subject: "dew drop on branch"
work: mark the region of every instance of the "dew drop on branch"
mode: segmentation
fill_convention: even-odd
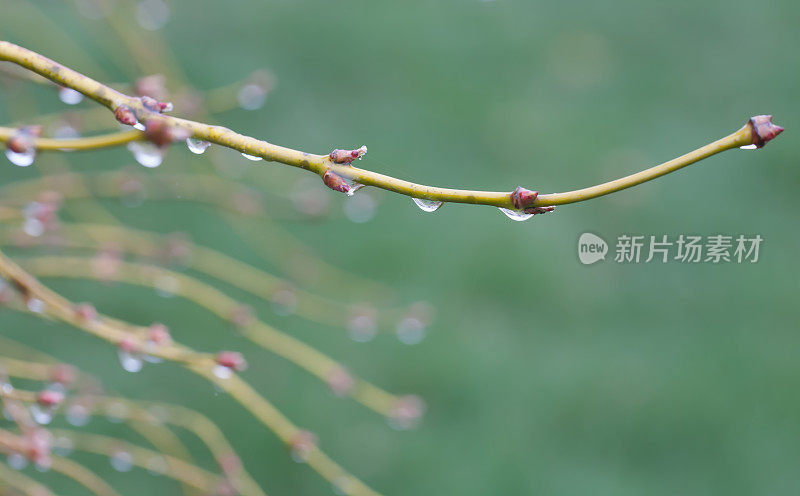
[[[25,152],[19,153],[13,151],[9,149],[5,151],[7,159],[15,165],[22,167],[26,167],[31,165],[34,161],[36,153],[35,149],[31,149]]]
[[[742,146],[739,148],[742,150],[755,150],[759,147],[756,146],[758,145],[753,144]]]
[[[212,371],[215,377],[222,379],[228,379],[233,376],[233,371],[228,367],[219,364],[215,365]]]
[[[515,210],[499,207],[499,210],[510,219],[516,221],[524,221],[530,219],[534,214],[527,213],[523,211],[519,210]]]
[[[53,420],[54,409],[49,407],[43,407],[35,403],[30,406],[30,412],[31,416],[36,423],[40,425],[47,425]]]
[[[200,155],[204,153],[206,149],[210,146],[209,142],[192,138],[187,138],[186,143],[188,148],[192,153]]]
[[[113,453],[110,458],[110,463],[112,467],[116,470],[120,472],[126,472],[131,471],[134,465],[134,461],[131,454],[122,450],[120,450]]]
[[[241,155],[245,158],[252,161],[259,161],[263,160],[262,157],[242,153]]]
[[[132,353],[125,350],[119,349],[118,352],[119,359],[123,369],[128,372],[133,373],[139,372],[143,367],[144,362],[143,357],[139,354]]]
[[[66,419],[69,424],[79,427],[87,425],[91,421],[91,416],[88,407],[80,403],[76,403],[69,406],[66,411]]]
[[[136,142],[132,142],[127,145],[128,150],[132,152],[136,161],[141,165],[148,168],[158,167],[163,162],[163,152],[157,147],[150,143]]]
[[[8,455],[6,461],[8,466],[15,470],[23,470],[27,466],[28,462],[26,458],[22,455],[18,453],[12,453]]]
[[[29,298],[26,303],[28,310],[34,313],[43,313],[46,307],[46,303],[40,299],[36,298]]]
[[[347,179],[346,178],[346,182],[347,182],[349,186],[349,190],[346,192],[346,196],[351,197],[359,190],[364,187],[364,184],[360,183]]]
[[[412,198],[414,202],[419,208],[425,212],[434,212],[438,210],[442,206],[443,202],[430,200],[419,198]]]
[[[64,103],[68,105],[76,105],[80,103],[83,99],[83,94],[71,88],[64,87],[60,87],[58,91],[58,95],[60,100]]]

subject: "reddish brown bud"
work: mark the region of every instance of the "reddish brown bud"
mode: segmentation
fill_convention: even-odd
[[[136,125],[138,121],[132,109],[126,105],[119,105],[114,111],[114,115],[117,120],[121,123],[127,125],[132,126]]]
[[[146,122],[144,131],[146,139],[160,148],[165,147],[175,141],[184,140],[191,136],[187,130],[170,126],[167,123],[160,120],[151,119]]]
[[[34,146],[34,139],[40,135],[43,127],[39,125],[33,126],[23,126],[17,129],[15,133],[9,138],[6,144],[8,149],[16,153],[25,153],[31,150]]]
[[[49,408],[56,407],[61,404],[64,400],[64,395],[60,392],[49,390],[45,390],[39,392],[36,397],[36,401],[40,406]]]
[[[525,213],[537,215],[538,214],[542,214],[554,211],[555,210],[555,206],[544,206],[542,207],[534,207],[528,208],[524,210]]]
[[[751,143],[758,148],[762,148],[767,143],[784,131],[783,127],[776,125],[772,123],[772,115],[760,115],[749,118],[748,124],[753,132],[752,133],[752,139]]]
[[[74,311],[75,315],[79,320],[83,322],[87,322],[95,320],[98,316],[96,309],[90,304],[86,303],[82,303],[74,306]]]
[[[327,383],[333,393],[338,396],[343,396],[347,395],[351,392],[354,385],[354,382],[352,377],[346,369],[340,367],[336,367],[330,371],[327,377]]]
[[[390,414],[390,418],[394,427],[403,430],[412,428],[416,425],[424,413],[425,409],[425,405],[422,399],[414,395],[406,395],[398,398]]]
[[[247,367],[247,363],[241,354],[241,353],[229,351],[221,351],[216,356],[216,361],[218,365],[237,371],[244,371]]]
[[[511,201],[515,209],[520,210],[524,209],[528,207],[535,201],[538,196],[539,192],[537,191],[532,191],[521,187],[517,187],[511,194]]]
[[[289,442],[289,447],[291,451],[291,455],[294,460],[298,462],[305,462],[308,458],[313,450],[317,447],[317,438],[315,434],[306,430],[298,430],[294,435]]]
[[[353,160],[357,159],[361,159],[367,152],[367,146],[363,146],[353,150],[344,150],[336,149],[331,152],[329,156],[334,163],[345,164],[350,164]]]
[[[331,189],[338,192],[347,193],[350,191],[350,187],[346,180],[340,176],[329,169],[325,173],[322,178],[325,185]]]
[[[129,353],[136,353],[140,352],[140,346],[137,340],[131,337],[126,337],[121,339],[117,345],[120,350]]]
[[[50,368],[49,375],[50,381],[66,386],[72,384],[76,379],[77,374],[75,369],[72,366],[64,364],[60,364]]]
[[[166,345],[172,342],[171,336],[169,330],[166,325],[159,323],[154,323],[148,328],[147,335],[147,340],[152,343],[158,345]]]
[[[161,113],[171,111],[173,108],[173,104],[169,102],[161,102],[155,99],[148,96],[142,96],[140,99],[142,103],[145,108],[154,112]]]

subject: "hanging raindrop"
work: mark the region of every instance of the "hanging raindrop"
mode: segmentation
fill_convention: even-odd
[[[47,425],[52,421],[54,413],[54,409],[49,407],[43,407],[37,404],[32,404],[30,407],[30,412],[31,416],[35,422],[41,425]]]
[[[20,153],[15,152],[9,149],[5,151],[7,159],[15,165],[22,167],[26,167],[31,165],[34,161],[36,153],[34,149],[29,149],[28,151]]]
[[[759,147],[756,146],[758,145],[753,144],[742,146],[739,148],[742,150],[755,150]]]
[[[241,155],[247,159],[253,161],[259,161],[263,160],[262,157],[242,153]]]
[[[87,425],[91,419],[91,416],[88,408],[84,405],[78,403],[68,406],[66,413],[66,421],[72,425],[79,427]]]
[[[192,153],[200,155],[204,153],[206,149],[210,146],[209,142],[192,138],[187,138],[186,143],[188,148]]]
[[[158,167],[163,162],[163,154],[161,150],[151,143],[132,142],[127,145],[127,147],[133,154],[136,161],[143,166],[150,168]]]
[[[134,465],[134,461],[131,454],[125,451],[115,451],[110,458],[110,463],[112,467],[116,470],[120,472],[126,472],[131,471]]]
[[[228,367],[221,365],[216,365],[213,369],[213,373],[217,378],[222,379],[228,379],[233,376],[233,371]]]
[[[499,210],[505,215],[512,220],[517,221],[524,221],[530,219],[534,214],[525,212],[521,210],[515,210],[499,207]]]
[[[76,105],[83,100],[83,94],[73,89],[65,87],[60,87],[58,93],[59,99],[64,103],[68,105]]]
[[[28,462],[26,458],[22,455],[17,453],[10,453],[7,458],[7,463],[9,467],[15,470],[22,470],[27,466]]]
[[[132,353],[123,349],[119,349],[118,352],[119,359],[123,369],[128,372],[134,373],[138,372],[142,369],[143,365],[143,359],[141,355],[136,353]]]
[[[425,212],[434,212],[438,210],[442,206],[443,202],[430,200],[419,198],[412,198],[414,202],[419,208]]]

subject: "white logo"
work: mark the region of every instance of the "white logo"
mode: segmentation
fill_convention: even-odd
[[[585,265],[593,264],[601,260],[605,260],[606,255],[608,251],[608,244],[601,238],[594,234],[586,232],[580,235],[578,242],[578,256],[581,263]]]

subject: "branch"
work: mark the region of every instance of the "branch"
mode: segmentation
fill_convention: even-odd
[[[738,147],[754,145],[760,147],[784,130],[772,124],[767,116],[754,117],[738,131],[687,154],[641,172],[602,184],[569,192],[540,195],[536,192],[521,188],[508,192],[476,191],[435,187],[417,184],[378,173],[353,167],[350,162],[366,153],[366,147],[351,151],[335,150],[328,155],[316,155],[283,147],[240,134],[226,128],[165,115],[162,113],[171,109],[171,105],[146,98],[136,98],[126,95],[32,51],[7,42],[0,42],[0,60],[10,61],[41,75],[60,85],[71,88],[107,107],[123,123],[133,126],[140,123],[169,130],[178,130],[194,138],[234,149],[242,153],[308,170],[319,175],[330,188],[350,194],[361,185],[373,186],[415,198],[431,201],[490,205],[528,215],[550,211],[552,206],[584,201],[628,188],[659,177],[726,150]]]

